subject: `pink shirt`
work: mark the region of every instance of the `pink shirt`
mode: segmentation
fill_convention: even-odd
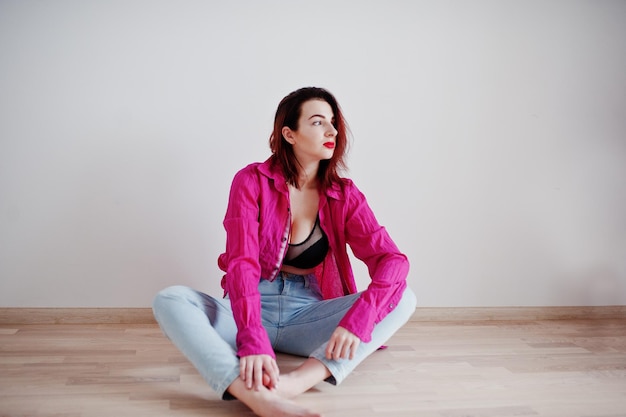
[[[225,273],[221,285],[229,296],[238,330],[237,345],[239,357],[257,354],[266,354],[275,357],[267,334],[261,323],[261,306],[258,288],[259,278],[274,280],[279,272],[287,247],[291,222],[288,186],[280,168],[271,162],[271,158],[263,163],[254,163],[240,170],[233,179],[224,224],[227,235],[225,252],[219,256],[218,265]],[[349,244],[355,256],[367,265],[372,282],[338,324],[356,335],[364,342],[369,342],[374,326],[396,307],[405,288],[409,265],[407,257],[399,251],[384,227],[379,225],[364,196],[350,179],[342,179],[342,183],[320,192],[319,223],[329,239],[329,251],[323,263],[317,267],[315,272],[324,300],[358,292],[356,286],[347,250]]]

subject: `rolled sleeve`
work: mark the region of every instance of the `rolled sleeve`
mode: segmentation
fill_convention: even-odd
[[[228,206],[224,221],[224,225],[226,232],[226,254],[220,258],[220,263],[225,267],[224,288],[230,299],[234,317],[238,330],[236,341],[238,356],[245,356],[256,354],[267,354],[275,357],[267,333],[262,325],[260,295],[258,289],[261,272],[259,261],[258,182],[248,170],[242,170],[235,177],[232,183]]]
[[[379,224],[367,202],[365,196],[354,186],[347,200],[348,208],[346,219],[346,238],[355,256],[366,264],[371,278],[371,282],[339,324],[355,334],[364,342],[369,342],[374,326],[394,310],[400,300],[407,285],[406,280],[409,270],[409,260],[397,247],[384,227]]]

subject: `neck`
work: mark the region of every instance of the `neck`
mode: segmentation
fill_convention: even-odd
[[[299,188],[303,189],[310,188],[317,188],[318,184],[317,175],[319,166],[319,162],[306,166],[302,166],[298,172],[298,176],[297,180]]]

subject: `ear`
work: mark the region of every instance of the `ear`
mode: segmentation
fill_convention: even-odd
[[[293,145],[295,142],[294,133],[289,127],[285,126],[284,126],[281,131],[283,136],[287,142]]]

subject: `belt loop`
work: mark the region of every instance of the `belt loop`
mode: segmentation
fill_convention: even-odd
[[[308,274],[303,276],[304,280],[304,288],[308,288],[307,289],[310,287],[310,283],[309,276]]]

